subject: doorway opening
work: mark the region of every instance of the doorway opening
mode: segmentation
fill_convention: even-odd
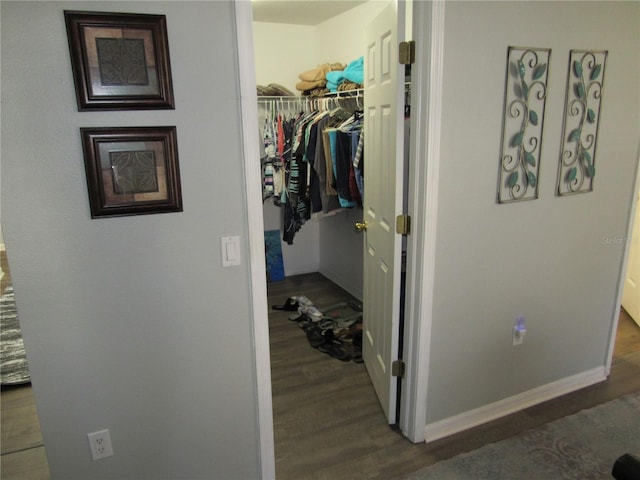
[[[23,475],[27,472],[34,478],[48,478],[49,470],[40,428],[39,420],[31,385],[31,379],[21,331],[20,322],[11,275],[9,259],[0,227],[0,370],[1,377],[0,398],[2,409],[0,432],[2,432],[1,448],[3,474],[9,477]]]
[[[636,183],[635,209],[632,205],[630,233],[629,237],[624,240],[628,247],[628,253],[625,276],[622,280],[622,306],[631,319],[640,327],[640,190],[640,170],[638,171]]]
[[[365,298],[365,280],[368,276],[363,263],[363,234],[354,230],[354,223],[363,221],[363,209],[355,207],[305,223],[296,235],[292,246],[282,245],[285,280],[268,284],[268,305],[281,305],[292,296],[304,296],[320,308],[337,303],[348,303]],[[326,62],[349,64],[352,60],[367,55],[364,39],[356,41],[351,37],[361,37],[364,26],[372,21],[386,5],[378,2],[357,2],[361,4],[320,26],[277,24],[259,21],[259,16],[254,15],[253,33],[257,85],[282,86],[295,92],[298,75]],[[283,319],[285,325],[276,326],[274,321],[270,323],[274,423],[276,427],[276,457],[278,458],[278,439],[279,409],[277,404],[279,383],[278,362],[285,358],[292,363],[301,355],[281,354],[276,348],[286,341],[274,338],[281,328],[289,327],[306,352],[312,352],[303,331],[288,319],[289,315],[277,310],[270,312],[270,319],[277,316]],[[281,212],[268,202],[263,211],[264,231],[281,230]],[[284,37],[286,41],[284,63],[277,63],[282,59],[269,53],[284,51],[282,47],[275,46],[273,42]],[[385,226],[395,234],[395,214],[385,216]],[[310,48],[306,42],[303,47],[290,45],[294,40],[301,44],[307,37],[321,44]],[[399,301],[400,289],[398,280],[398,293],[389,304],[399,312],[401,302]],[[336,25],[341,23],[349,27],[343,37],[336,35]],[[337,369],[341,361],[323,356],[323,360],[333,362],[330,370]],[[288,82],[281,75],[289,68],[294,68],[293,74],[289,73]],[[300,383],[307,373],[302,369],[296,376]],[[297,48],[303,50],[297,66],[295,55]],[[336,395],[335,384],[323,388]],[[324,281],[331,281],[321,290],[313,290]],[[322,36],[323,29],[332,31],[333,35]],[[365,165],[369,165],[370,153],[365,153]],[[374,187],[376,182],[365,183],[365,189]],[[341,291],[339,299],[333,292],[337,286]],[[394,349],[398,348],[400,336],[396,335]],[[400,268],[391,271],[400,279]],[[389,270],[385,262],[379,262],[383,267],[381,271]],[[349,378],[343,378],[337,384],[349,383]],[[378,189],[384,189],[383,181],[378,181]],[[397,416],[396,404],[393,403],[393,416]],[[312,368],[301,359],[302,367]],[[404,110],[404,104],[400,104],[400,116]],[[399,136],[401,140],[405,138],[404,129]],[[400,260],[401,244],[396,252]],[[291,373],[282,375],[291,381]],[[361,364],[354,366],[366,372]],[[305,249],[312,254],[300,253]],[[287,397],[293,392],[285,390]],[[402,94],[400,103],[407,97]],[[344,49],[349,44],[353,50]],[[386,427],[383,415],[382,424]]]

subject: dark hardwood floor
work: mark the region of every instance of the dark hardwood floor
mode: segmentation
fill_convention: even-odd
[[[50,480],[49,470],[41,435],[38,416],[32,390],[30,385],[10,387],[3,387],[0,394],[1,412],[1,438],[0,479],[5,480]]]
[[[0,268],[2,269],[3,275],[0,279],[0,293],[3,292],[6,287],[11,284],[11,278],[6,250],[2,249],[0,252]]]
[[[277,480],[329,479],[333,480],[380,479],[398,479],[424,467],[491,442],[495,442],[532,428],[640,389],[640,328],[622,309],[618,330],[611,375],[606,381],[453,436],[428,444],[413,444],[387,425],[363,364],[339,361],[310,347],[303,331],[288,318],[290,312],[269,310],[272,378]],[[0,395],[2,440],[1,480],[49,480],[44,448],[41,443],[37,416],[30,386],[2,390]],[[269,284],[269,306],[282,304],[287,297],[303,294],[320,307],[354,299],[320,274],[308,274]]]
[[[296,323],[288,320],[288,312],[271,310],[269,315],[272,358],[272,378],[277,479],[282,480],[321,479],[397,479],[434,463],[509,437],[521,432],[640,389],[640,329],[622,309],[611,374],[606,381],[464,432],[428,444],[413,444],[387,425],[363,364],[339,361],[310,347],[303,332]],[[295,295],[305,295],[321,308],[352,297],[318,273],[287,278],[283,281],[269,284],[269,305],[282,304],[286,298]]]

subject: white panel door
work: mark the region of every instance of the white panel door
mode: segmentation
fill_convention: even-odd
[[[627,241],[630,241],[627,271],[623,289],[622,305],[625,309],[638,325],[640,325],[640,195],[637,201],[636,210],[632,238]]]
[[[381,404],[389,423],[396,423],[397,379],[391,373],[392,362],[397,360],[399,333],[401,248],[402,236],[395,233],[395,218],[402,213],[403,157],[404,124],[403,111],[404,67],[398,63],[398,37],[404,33],[404,14],[402,1],[397,6],[394,1],[365,29],[366,47],[364,62],[365,67],[364,138],[364,178],[363,219],[366,224],[364,235],[363,336],[363,358]]]

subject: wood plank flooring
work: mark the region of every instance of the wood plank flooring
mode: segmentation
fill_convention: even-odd
[[[288,313],[272,310],[269,315],[272,356],[272,379],[277,479],[282,480],[321,479],[396,479],[437,462],[511,436],[523,431],[640,389],[640,329],[623,310],[621,316],[611,375],[607,381],[564,396],[459,434],[428,444],[413,444],[387,425],[364,365],[341,362],[310,347],[301,329],[288,319]],[[352,298],[318,273],[286,278],[283,282],[269,284],[269,301],[271,305],[282,304],[286,298],[295,295],[304,295],[320,307]]]
[[[3,271],[3,275],[0,279],[0,292],[3,292],[6,287],[11,284],[11,279],[8,260],[6,250],[0,250],[0,267]]]
[[[1,430],[0,445],[1,449],[0,464],[0,479],[5,480],[50,480],[48,465],[40,431],[39,422],[30,384],[24,386],[4,387],[0,393],[1,423]]]
[[[30,386],[14,386],[12,387],[3,387],[1,395],[2,402],[0,406],[2,418],[1,442],[0,446],[1,454],[5,455],[42,446],[43,442],[40,431],[37,411]]]
[[[337,360],[310,347],[302,330],[288,318],[289,312],[270,310],[269,321],[271,352],[276,468],[278,480],[329,479],[333,480],[382,479],[397,479],[433,463],[511,436],[523,431],[640,389],[640,329],[623,310],[621,314],[611,374],[608,380],[462,433],[428,444],[413,444],[387,425],[363,364]],[[1,480],[49,480],[49,475],[39,431],[31,387],[2,389],[0,393],[2,432]],[[305,295],[320,307],[354,298],[318,273],[287,278],[283,281],[269,284],[269,305],[282,304],[286,298],[295,295]]]

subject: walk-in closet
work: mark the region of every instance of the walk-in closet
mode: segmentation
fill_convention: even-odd
[[[361,141],[366,97],[364,86],[365,30],[382,12],[389,2],[279,2],[312,14],[290,19],[292,12],[282,12],[274,19],[255,1],[253,33],[258,111],[257,128],[261,158],[256,159],[255,168],[261,170],[268,289],[272,392],[277,475],[283,478],[298,478],[308,465],[317,462],[334,447],[336,432],[355,432],[361,445],[387,434],[389,422],[355,339],[362,338],[362,301],[365,296],[364,232],[355,228],[365,217],[362,200],[369,182],[376,183],[372,172],[367,171],[367,153]],[[331,342],[314,345],[313,331],[296,321],[297,309],[307,299],[325,316],[318,324],[324,337],[331,332],[321,325],[333,319],[333,332],[348,338],[337,351],[331,351]],[[269,265],[274,232],[281,250],[284,270],[277,282],[270,278]],[[341,164],[341,155],[334,152],[333,165],[323,152],[333,148],[349,151],[350,165]],[[291,134],[292,118],[311,118],[308,129]],[[287,152],[295,151],[300,141],[306,145],[299,159]],[[339,10],[330,18],[320,17],[336,6]],[[305,165],[308,156],[314,157],[314,170]],[[357,318],[361,327],[351,324],[349,318]]]
[[[355,126],[341,124],[351,115],[362,109],[364,91],[354,86],[355,90],[336,90],[326,95],[300,90],[301,86],[313,85],[312,81],[303,82],[302,78],[319,70],[319,78],[324,76],[322,69],[342,65],[343,69],[362,61],[365,49],[364,28],[382,9],[386,2],[289,2],[291,11],[303,4],[309,9],[319,6],[322,12],[336,6],[350,8],[314,25],[309,18],[290,19],[281,14],[281,23],[271,20],[260,7],[261,2],[254,2],[254,42],[256,81],[259,87],[258,125],[262,154],[267,155],[264,151],[265,123],[279,115],[290,118],[300,112],[317,112],[342,110],[347,116],[333,123],[333,127],[345,131]],[[325,197],[323,188],[321,211],[310,212],[310,217],[293,232],[285,233],[291,224],[286,225],[279,188],[275,197],[266,193],[263,207],[265,232],[279,229],[285,277],[318,271],[358,299],[362,298],[363,270],[362,259],[363,237],[354,227],[356,222],[362,222],[362,207],[357,199],[334,206],[343,199]],[[258,161],[255,168],[261,168]]]

